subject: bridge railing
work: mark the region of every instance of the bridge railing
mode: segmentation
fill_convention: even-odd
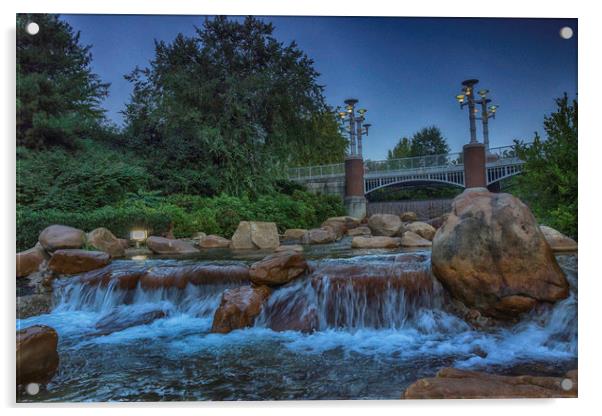
[[[507,146],[492,148],[490,148],[487,154],[487,164],[503,162],[507,163],[511,161],[521,162],[516,152],[515,147],[511,145],[512,146]],[[527,145],[531,145],[528,142]]]
[[[454,153],[437,155],[433,155],[395,159],[378,161],[366,161],[365,165],[366,169],[366,172],[375,173],[382,173],[394,171],[410,170],[419,171],[445,167],[462,166],[463,164],[463,152]]]
[[[339,164],[334,164],[304,167],[290,168],[288,172],[289,179],[301,179],[305,178],[328,177],[344,175],[345,171],[345,166],[343,162]]]

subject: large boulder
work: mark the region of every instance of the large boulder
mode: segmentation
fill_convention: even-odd
[[[568,371],[565,377],[546,377],[525,375],[515,376],[496,375],[472,371],[461,370],[453,368],[443,368],[434,377],[421,379],[409,386],[401,396],[405,399],[479,399],[492,398],[496,399],[513,398],[548,398],[577,397],[578,386],[577,381],[577,370]]]
[[[286,229],[283,235],[283,240],[286,241],[301,241],[306,233],[308,231],[305,229]]]
[[[124,244],[109,230],[103,227],[95,229],[87,234],[87,240],[88,244],[98,250],[106,252],[112,256],[110,257],[122,257],[125,252]]]
[[[264,303],[268,298],[271,292],[270,288],[266,286],[252,287],[246,286],[235,288],[224,291],[220,304],[215,313],[211,331],[215,333],[228,333],[234,330],[252,326],[256,318],[261,312],[262,307]]]
[[[308,230],[304,235],[302,241],[303,244],[323,244],[330,243],[336,241],[337,237],[335,232],[332,227],[329,226],[327,227],[312,229]]]
[[[347,230],[347,235],[352,237],[359,236],[369,236],[373,235],[369,227],[365,226],[362,225],[352,229]]]
[[[86,236],[83,230],[63,225],[51,225],[44,229],[40,234],[38,239],[40,243],[47,252],[52,252],[61,249],[78,249],[84,246],[86,240]]]
[[[241,221],[232,237],[231,244],[231,248],[236,249],[275,249],[279,244],[279,237],[276,223],[271,222]]]
[[[251,282],[257,285],[281,285],[289,282],[303,274],[308,269],[308,265],[302,253],[294,251],[284,251],[266,257],[262,260],[251,265],[249,272]]]
[[[473,188],[466,190],[454,199],[450,216],[434,237],[432,251],[432,268],[435,275],[454,297],[470,307],[479,310],[485,315],[497,318],[512,318],[531,309],[540,302],[553,302],[568,297],[569,285],[553,254],[528,207],[512,195],[503,193],[490,193],[484,188]]]
[[[575,251],[578,249],[577,242],[571,238],[552,228],[541,224],[540,229],[542,232],[544,237],[554,252],[555,251],[561,252],[564,251]]]
[[[321,228],[331,227],[337,236],[337,238],[342,238],[348,230],[356,228],[360,225],[360,220],[356,218],[349,216],[341,216],[339,217],[333,217],[329,218],[321,224]]]
[[[404,247],[428,247],[432,246],[431,241],[427,240],[416,233],[411,231],[406,231],[403,235],[401,239],[401,245]]]
[[[368,225],[371,230],[373,235],[378,236],[386,236],[390,237],[398,235],[405,231],[401,220],[399,216],[390,214],[373,214],[368,221]]]
[[[430,225],[436,229],[440,228],[445,222],[449,216],[449,214],[447,213],[440,216],[431,219],[425,222]]]
[[[223,237],[215,235],[208,235],[199,242],[199,247],[204,248],[226,248],[230,247],[231,241]]]
[[[146,243],[147,246],[153,253],[158,254],[170,255],[173,254],[187,254],[198,253],[198,250],[190,243],[186,241],[174,239],[170,239],[163,237],[155,236],[151,236],[147,238]]]
[[[376,236],[372,237],[358,236],[352,238],[352,248],[378,249],[391,248],[398,248],[401,244],[401,239],[396,237]]]
[[[432,241],[437,230],[431,225],[424,222],[415,221],[410,223],[406,225],[407,230],[417,234],[421,237],[427,240]]]
[[[62,274],[67,275],[85,272],[103,267],[110,263],[110,258],[109,254],[101,251],[90,251],[78,249],[67,249],[63,250],[58,250],[54,252],[48,263],[48,268],[56,274]]]
[[[48,383],[55,373],[59,364],[59,356],[57,351],[58,339],[58,334],[53,328],[41,325],[34,325],[16,332],[16,381],[17,385],[22,385],[30,383],[35,383],[44,384]]]
[[[41,245],[38,242],[34,247],[30,249],[16,254],[16,277],[23,277],[38,271],[40,267],[48,257],[47,253],[45,251]]]
[[[402,222],[414,222],[418,220],[417,214],[415,212],[409,211],[401,214],[400,213],[400,218]]]

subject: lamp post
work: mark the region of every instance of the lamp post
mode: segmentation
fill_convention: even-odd
[[[349,148],[345,160],[345,174],[344,201],[347,214],[353,217],[362,218],[366,215],[366,206],[367,202],[365,197],[364,176],[363,147],[362,140],[363,134],[368,135],[370,124],[364,123],[365,119],[366,109],[360,109],[356,111],[357,99],[350,98],[345,101],[345,111],[338,112],[344,127],[347,123],[346,129],[349,134]]]
[[[489,149],[489,132],[488,128],[489,118],[495,118],[495,116],[498,106],[493,104],[488,106],[489,103],[491,103],[491,99],[486,98],[490,90],[484,89],[478,91],[478,95],[482,98],[476,102],[481,104],[481,118],[483,125],[483,142],[488,153]]]
[[[474,86],[479,82],[477,79],[470,79],[462,82],[463,88],[462,93],[456,96],[461,108],[468,105],[469,109],[470,140],[470,144],[477,143],[476,135],[476,112],[478,111],[475,106],[474,90]]]
[[[346,130],[348,131],[350,140],[348,156],[362,158],[363,152],[362,136],[365,134],[367,137],[369,128],[372,125],[368,123],[364,123],[367,110],[363,108],[357,110],[357,115],[356,112],[355,107],[358,102],[357,99],[350,98],[345,101],[346,106],[344,111],[339,112],[339,116],[343,122],[348,121],[348,126]]]

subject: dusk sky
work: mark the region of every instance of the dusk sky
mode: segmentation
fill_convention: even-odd
[[[387,151],[403,136],[410,136],[422,127],[437,125],[447,139],[452,151],[459,151],[469,139],[467,108],[461,111],[455,99],[460,90],[462,80],[472,78],[480,79],[478,87],[490,89],[493,101],[500,106],[497,116],[490,124],[491,147],[510,145],[515,138],[530,140],[536,131],[542,132],[543,117],[555,109],[554,99],[566,92],[573,98],[577,92],[577,19],[350,18],[342,17],[264,17],[275,25],[275,37],[286,43],[295,40],[303,51],[314,60],[329,104],[335,107],[351,96],[360,100],[359,105],[368,109],[367,118],[373,126],[364,146],[365,159],[385,159]],[[154,39],[172,41],[179,32],[193,36],[195,26],[202,26],[204,16],[62,15],[63,19],[80,31],[82,44],[92,44],[93,68],[105,82],[111,82],[110,95],[104,103],[110,118],[118,124],[123,123],[120,113],[130,96],[132,86],[122,77],[136,66],[145,67],[154,55]],[[573,28],[574,36],[567,41],[558,33],[564,25]],[[479,121],[478,138],[482,137]]]

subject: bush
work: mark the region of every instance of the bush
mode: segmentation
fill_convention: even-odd
[[[164,234],[173,226],[173,235],[178,238],[190,237],[196,232],[202,231],[208,234],[215,234],[230,238],[235,231],[240,221],[249,220],[275,222],[281,232],[288,228],[310,228],[319,226],[326,218],[345,214],[341,199],[337,197],[312,194],[308,192],[296,190],[292,196],[277,193],[265,195],[253,200],[246,197],[237,197],[222,195],[212,198],[181,194],[162,197],[155,193],[141,192],[130,194],[116,206],[109,206],[84,212],[67,212],[56,209],[38,210],[21,206],[17,210],[17,247],[19,251],[30,248],[37,242],[39,233],[48,226],[54,224],[62,224],[72,226],[88,232],[97,227],[106,227],[119,237],[126,239],[133,228],[143,228],[148,230],[150,234]]]

